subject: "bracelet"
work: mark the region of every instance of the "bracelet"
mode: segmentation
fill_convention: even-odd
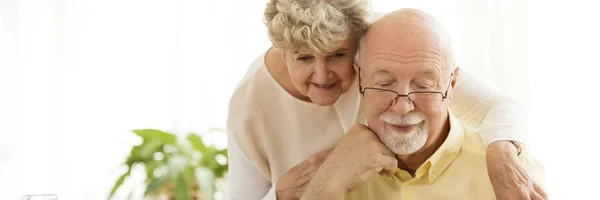
[[[523,144],[521,142],[517,141],[511,141],[513,140],[509,141],[517,148],[517,154],[519,157],[522,152],[523,150]]]

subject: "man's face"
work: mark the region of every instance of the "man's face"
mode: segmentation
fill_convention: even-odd
[[[381,35],[365,38],[364,49],[361,53],[360,66],[361,64],[362,88],[369,87],[395,91],[401,95],[405,95],[412,92],[434,92],[432,93],[410,94],[411,101],[405,96],[399,96],[395,102],[386,99],[393,99],[396,95],[391,92],[379,90],[366,89],[363,97],[366,105],[366,112],[368,125],[388,148],[397,154],[404,155],[412,154],[422,148],[425,144],[432,143],[441,132],[448,116],[447,109],[449,99],[441,99],[451,83],[451,72],[446,67],[447,61],[439,45],[426,38],[415,38],[411,40],[402,40],[408,37],[386,37]],[[452,91],[448,91],[449,97]]]

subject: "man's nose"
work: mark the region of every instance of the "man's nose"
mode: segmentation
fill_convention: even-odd
[[[398,96],[395,100],[391,106],[391,109],[396,113],[402,115],[404,115],[414,110],[414,103],[409,100],[408,96]]]

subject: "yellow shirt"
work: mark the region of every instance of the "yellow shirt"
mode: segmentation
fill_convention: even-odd
[[[380,200],[392,199],[397,200],[470,200],[468,199],[479,200],[496,199],[487,171],[486,160],[486,149],[478,134],[472,130],[463,127],[457,119],[450,113],[450,124],[451,128],[447,138],[437,151],[423,164],[417,169],[414,179],[407,171],[399,170],[395,175],[395,181],[390,178],[383,176],[377,177],[365,184],[349,192],[346,196],[346,200],[363,200],[367,199]],[[524,167],[528,170],[531,177],[543,187],[544,183],[544,170],[541,164],[528,154],[525,149],[520,156]]]

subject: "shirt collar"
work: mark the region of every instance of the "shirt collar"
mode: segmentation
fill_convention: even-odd
[[[454,117],[450,110],[448,110],[449,119],[450,123],[450,130],[448,135],[445,141],[440,147],[426,162],[430,162],[430,167],[428,173],[430,183],[436,180],[455,159],[458,155],[462,147],[463,142],[464,138],[464,129],[460,123],[459,120]]]
[[[448,135],[446,139],[443,143],[432,155],[429,159],[418,168],[413,179],[406,171],[402,170],[398,170],[396,176],[400,177],[404,181],[421,179],[426,173],[429,183],[434,182],[456,158],[461,150],[464,138],[464,129],[460,123],[459,120],[454,117],[450,110],[448,110],[449,121],[450,125],[450,129]]]

